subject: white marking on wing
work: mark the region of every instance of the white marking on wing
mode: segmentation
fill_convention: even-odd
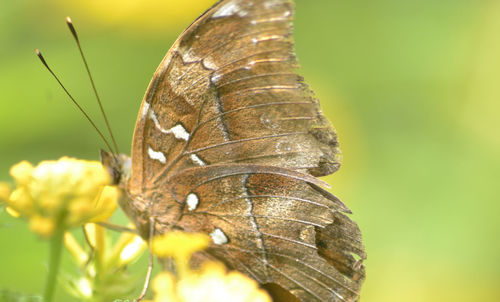
[[[173,127],[169,129],[164,129],[160,124],[153,110],[152,109],[149,113],[150,120],[151,119],[155,123],[155,127],[163,133],[168,134],[173,134],[177,139],[181,139],[186,141],[188,140],[190,136],[189,134],[184,127],[180,124],[178,124]]]
[[[177,125],[169,129],[166,133],[172,133],[177,139],[181,139],[186,141],[188,140],[190,136],[189,134],[184,127],[180,124]]]
[[[148,112],[150,107],[150,103],[149,103],[145,101],[143,107],[141,114],[141,119],[144,119]]]
[[[193,162],[201,166],[205,166],[207,164],[202,160],[195,154],[192,154],[190,157]]]
[[[247,11],[243,10],[237,3],[232,2],[228,2],[218,9],[212,16],[212,18],[225,17],[231,16],[235,14],[236,14],[241,17],[243,17],[247,15]]]
[[[186,202],[188,206],[188,210],[191,211],[195,210],[198,207],[199,203],[199,199],[197,195],[193,193],[191,193],[187,196],[186,201]]]
[[[256,220],[253,214],[254,207],[253,206],[252,200],[248,197],[249,195],[248,189],[246,185],[247,181],[248,181],[249,175],[246,175],[245,179],[243,181],[243,192],[246,197],[245,199],[244,199],[247,204],[248,208],[247,214],[250,219],[252,226],[254,230],[257,234],[257,243],[258,247],[262,250],[262,257],[265,264],[267,265],[268,262],[261,231],[260,230]]]
[[[282,40],[284,37],[281,35],[269,35],[267,36],[260,37],[257,39],[255,39],[256,41],[257,42],[253,41],[255,45],[256,44],[262,42],[273,40]]]
[[[214,84],[215,83],[223,76],[220,74],[215,74],[215,72],[211,78],[211,80]]]
[[[209,57],[205,58],[204,57],[203,61],[202,61],[205,68],[213,70],[217,70],[218,66],[210,59],[212,58],[207,58]]]
[[[164,154],[162,152],[153,150],[149,145],[148,150],[148,154],[151,159],[160,161],[161,163],[165,164],[166,162],[166,158]]]
[[[280,6],[278,5],[282,4],[282,1],[273,0],[269,0],[264,3],[265,10],[266,9],[270,9],[276,6]]]
[[[211,236],[214,243],[218,245],[220,245],[228,243],[228,239],[225,233],[219,228],[215,228],[213,232],[210,233],[210,237]]]

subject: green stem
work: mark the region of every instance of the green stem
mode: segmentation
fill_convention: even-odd
[[[63,242],[64,230],[58,229],[54,234],[51,239],[50,244],[50,252],[49,269],[45,291],[44,298],[44,302],[51,302],[53,298],[55,291],[57,281],[57,277],[59,269],[61,257],[62,247]]]

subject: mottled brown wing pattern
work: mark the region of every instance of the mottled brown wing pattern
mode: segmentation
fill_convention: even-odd
[[[320,188],[324,183],[313,177],[333,173],[340,165],[340,153],[334,129],[322,114],[318,102],[302,78],[295,73],[297,66],[293,48],[292,27],[294,5],[292,0],[224,0],[219,2],[198,19],[184,32],[164,58],[154,75],[140,109],[132,145],[132,172],[127,189],[129,199],[126,210],[146,236],[148,217],[154,217],[158,233],[174,228],[211,234],[214,242],[209,250],[197,257],[214,257],[239,270],[263,284],[277,284],[304,301],[356,301],[365,270],[353,254],[364,260],[365,255],[358,227],[341,212],[350,212],[337,198]]]
[[[216,165],[187,169],[175,176],[169,184],[169,190],[176,200],[188,200],[190,195],[200,199],[196,207],[183,207],[183,214],[174,226],[187,231],[200,231],[212,234],[215,243],[209,249],[207,257],[214,257],[225,262],[228,266],[237,269],[263,284],[277,283],[304,301],[355,301],[359,294],[360,283],[365,275],[363,269],[350,253],[365,257],[359,231],[356,225],[350,225],[346,228],[338,228],[338,220],[349,219],[340,212],[349,212],[345,205],[332,195],[318,187],[324,183],[309,175],[283,168],[245,164],[239,165]],[[154,213],[165,213],[157,218],[163,228],[161,232],[168,231],[169,225],[168,210],[159,205]],[[218,232],[218,237],[213,235]]]
[[[219,163],[252,163],[292,168],[318,176],[330,174],[340,166],[340,155],[336,135],[331,125],[321,113],[318,102],[302,79],[295,74],[296,62],[293,50],[292,27],[293,1],[234,0],[221,2],[200,18],[179,38],[160,65],[149,87],[139,115],[134,137],[133,160],[134,169],[138,164],[144,175],[155,175],[155,184],[161,183],[177,171],[203,163],[207,165]],[[149,161],[142,157],[154,152],[163,152],[167,166],[160,161]],[[139,186],[153,183],[142,175],[133,175],[133,183]]]

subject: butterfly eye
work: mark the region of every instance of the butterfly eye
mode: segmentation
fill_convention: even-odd
[[[112,168],[114,169],[107,169],[110,170],[110,174],[113,180],[113,184],[116,185],[118,185],[120,183],[121,175],[120,171],[118,169]]]
[[[116,185],[119,183],[120,179],[120,174],[118,170],[113,167],[107,166],[105,165],[106,170],[111,177],[112,181],[112,185]]]
[[[121,169],[121,165],[120,163],[121,159],[113,154],[103,150],[101,150],[101,161],[103,165],[111,177],[112,179],[112,184],[115,185],[119,184],[121,177],[122,174]]]

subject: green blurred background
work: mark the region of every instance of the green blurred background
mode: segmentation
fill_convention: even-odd
[[[366,1],[322,0],[297,0],[296,29],[296,50],[302,66],[301,73],[319,96],[326,114],[338,130],[344,157],[343,167],[334,175],[326,178],[333,190],[354,212],[353,218],[361,227],[368,253],[366,281],[362,291],[362,301],[390,302],[395,301],[500,301],[500,184],[500,1],[457,0],[421,1],[380,0]],[[85,72],[64,20],[67,15],[71,16],[80,34],[81,40],[121,149],[128,152],[139,105],[154,70],[179,33],[214,0],[123,0],[119,1],[2,0],[0,6],[0,180],[9,180],[8,170],[11,165],[25,159],[35,163],[44,159],[55,159],[65,155],[96,160],[102,143],[35,57],[32,49],[38,46],[72,93],[95,118],[99,116]],[[0,288],[29,294],[43,292],[48,245],[29,231],[23,221],[17,221],[2,212],[0,216]],[[72,271],[69,255],[64,255],[64,270]],[[71,301],[59,287],[59,301]],[[142,274],[145,269],[143,261],[134,268]]]

